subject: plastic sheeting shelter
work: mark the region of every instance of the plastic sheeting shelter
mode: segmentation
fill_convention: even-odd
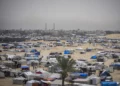
[[[30,52],[34,53],[38,51],[36,49],[32,49]]]
[[[21,60],[23,58],[20,56],[15,56],[14,55],[13,60]]]
[[[21,68],[23,70],[29,70],[29,66],[25,65],[22,65]]]
[[[28,62],[24,59],[22,59],[18,61],[22,64],[26,64]]]
[[[62,86],[62,80],[55,80],[50,83],[51,85],[52,86]],[[70,86],[70,83],[66,82],[64,82],[64,85],[66,86]]]
[[[71,54],[69,50],[65,50],[64,53],[65,54]]]
[[[97,59],[97,56],[93,55],[95,56],[91,56],[91,59]]]
[[[115,63],[113,64],[109,65],[115,67],[120,67],[120,63]]]
[[[74,77],[78,77],[85,78],[89,75],[86,73],[72,73],[71,76]]]
[[[15,47],[19,49],[24,48],[22,45],[18,45],[19,46]]]
[[[109,72],[105,70],[105,72],[104,70],[101,74],[101,76],[110,76],[110,73]]]
[[[109,66],[113,67],[115,69],[120,69],[120,63],[114,63]]]
[[[118,82],[101,82],[101,86],[118,86],[117,83]]]
[[[1,45],[3,46],[7,46],[9,44],[5,43],[3,44]]]
[[[33,54],[37,55],[40,55],[40,52],[36,52]]]
[[[75,51],[72,50],[64,50],[64,54],[71,54]]]
[[[25,57],[26,60],[38,60],[40,58],[36,56],[37,57]]]
[[[26,86],[31,86],[35,85],[35,86],[39,84],[40,84],[40,82],[35,80],[29,80],[31,81],[27,81]]]
[[[5,74],[4,73],[0,71],[0,78],[5,78]]]
[[[21,68],[30,68],[26,65],[22,65]]]
[[[40,55],[40,51],[39,53],[36,49],[32,49],[30,52],[35,54],[33,55]]]
[[[10,61],[4,61],[4,64],[5,66],[13,68],[14,66],[14,62]]]

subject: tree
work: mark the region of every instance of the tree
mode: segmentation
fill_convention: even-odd
[[[66,58],[62,56],[61,57],[57,57],[58,65],[61,69],[63,71],[60,72],[62,76],[62,86],[64,86],[64,81],[68,74],[68,72],[70,72],[74,70],[73,65],[75,64],[75,60],[74,60],[70,58]]]

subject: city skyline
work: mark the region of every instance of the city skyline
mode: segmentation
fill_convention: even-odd
[[[120,5],[120,0],[0,0],[0,29],[21,29],[19,28],[26,29],[46,29],[45,24],[47,24],[47,29],[52,29],[54,28],[53,26],[55,25],[55,29],[59,30],[60,29],[73,30],[71,29],[90,30],[120,30],[120,9],[119,11]]]

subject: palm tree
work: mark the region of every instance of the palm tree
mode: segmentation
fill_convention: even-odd
[[[62,56],[61,57],[57,57],[58,65],[61,69],[63,71],[60,72],[62,76],[62,86],[64,86],[64,81],[68,74],[68,72],[70,72],[74,70],[73,67],[74,63],[75,65],[75,60],[74,60],[70,58],[66,58]]]

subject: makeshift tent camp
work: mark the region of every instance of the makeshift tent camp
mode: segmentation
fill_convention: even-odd
[[[15,84],[22,85],[25,79],[26,78],[20,77],[16,77],[18,78],[13,78],[13,84]]]
[[[50,83],[51,85],[52,86],[62,86],[62,80],[55,80]],[[66,82],[64,82],[64,85],[66,86],[70,86],[70,83]]]
[[[120,62],[117,62],[110,65],[111,66],[115,69],[120,69]]]
[[[76,50],[81,51],[84,49],[80,47],[79,47],[77,48],[76,49]]]
[[[37,70],[36,68],[36,74],[37,72],[41,72],[41,73],[44,79],[45,78],[49,78],[51,74],[48,72],[42,69],[38,68]]]
[[[76,78],[78,79],[74,79],[73,82],[76,83],[86,84],[90,84],[90,79],[88,78],[80,79],[82,78]]]
[[[38,57],[39,56],[33,55],[29,57],[25,57],[26,60],[38,60],[40,58]]]
[[[38,51],[36,49],[32,49],[30,52],[34,53]]]
[[[10,71],[10,76],[12,77],[14,77],[19,76],[17,75],[21,72],[17,70],[15,70],[14,69]]]
[[[7,58],[7,56],[5,55],[0,55],[0,59],[3,61],[5,61]]]
[[[42,82],[35,80],[29,80],[31,81],[27,81],[26,86],[40,86],[38,85]]]
[[[90,57],[92,58],[90,59],[97,59],[97,56],[95,55]]]
[[[24,70],[27,71],[29,70],[29,66],[25,65],[22,65],[21,68],[23,72]]]
[[[30,71],[25,71],[27,72],[23,72],[21,75],[25,78],[29,80],[31,80],[35,77],[33,77],[33,73]]]
[[[78,68],[83,67],[87,67],[87,63],[84,61],[78,61],[77,59],[75,67],[80,67]]]
[[[15,56],[11,59],[16,60],[21,60],[23,58],[20,56]]]
[[[98,57],[97,60],[99,62],[104,62],[108,59],[105,57]]]
[[[23,56],[28,57],[33,56],[34,54],[35,53],[25,53],[25,55]],[[35,55],[36,57],[37,56],[39,55]]]
[[[76,78],[84,78],[88,77],[88,74],[86,73],[74,73],[70,74],[71,77]]]
[[[57,63],[58,62],[56,58],[49,58],[48,61],[50,63]]]
[[[118,86],[117,83],[118,82],[101,82],[101,86]]]
[[[39,65],[39,61],[37,60],[31,60],[29,61],[30,65],[34,66],[38,66]]]
[[[25,47],[21,45],[17,45],[19,46],[16,46],[16,48],[20,49]]]
[[[3,43],[2,46],[7,46],[8,44],[7,43]]]
[[[40,52],[36,52],[33,54],[37,55],[40,55]]]
[[[96,85],[98,85],[100,82],[100,77],[95,76],[97,75],[92,74],[92,75],[87,78],[90,78],[91,82],[91,84]]]
[[[7,59],[12,60],[13,59],[15,55],[13,55],[7,54]]]
[[[92,51],[92,48],[86,48],[87,53],[88,52]]]
[[[67,49],[69,50],[64,50],[64,54],[73,54],[74,50],[72,49]]]
[[[56,79],[60,79],[61,75],[57,73],[52,73],[54,74],[51,74],[49,78]]]
[[[20,65],[24,65],[28,62],[24,59],[22,59],[18,61],[22,64]]]
[[[0,78],[5,78],[5,76],[4,72],[1,72],[0,70]]]
[[[9,61],[4,61],[4,64],[5,66],[13,68],[15,64],[13,63],[15,62]]]
[[[74,86],[96,86],[96,85],[84,84],[77,83],[73,83]]]

